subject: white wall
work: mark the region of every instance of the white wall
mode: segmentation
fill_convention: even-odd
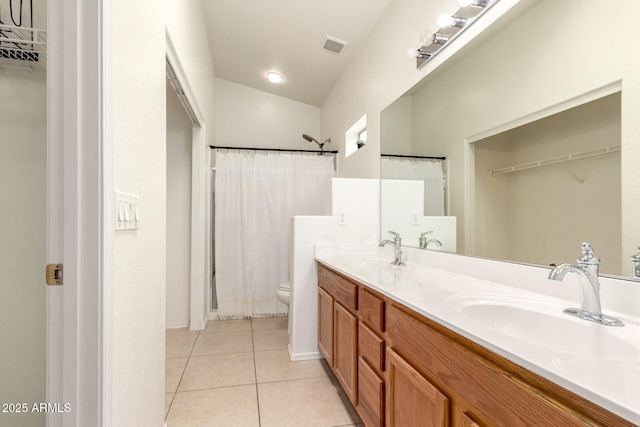
[[[301,134],[307,134],[320,141],[320,108],[306,104],[218,78],[215,81],[216,92],[215,105],[216,126],[215,133],[215,145],[223,146],[263,148],[276,148],[317,150],[318,146],[314,143],[304,140]],[[330,143],[323,148],[328,151],[337,149],[337,145]]]
[[[385,148],[381,150],[381,154],[397,154],[412,155],[412,140],[413,134],[412,119],[413,115],[412,111],[413,105],[413,99],[409,96],[399,98],[399,99],[381,112],[381,141],[385,141]]]
[[[4,69],[0,67],[0,165],[0,195],[3,201],[0,205],[0,286],[2,294],[0,301],[0,341],[3,347],[0,356],[0,403],[25,402],[45,402],[45,319],[46,311],[44,274],[46,238],[46,82],[45,74]],[[45,423],[44,413],[13,414],[0,413],[0,424],[16,426],[39,426]]]
[[[167,285],[167,310],[166,324],[167,328],[189,327],[190,313],[191,255],[191,200],[192,166],[192,124],[174,90],[171,85],[167,84],[167,259],[166,263]]]
[[[292,291],[290,310],[289,353],[292,360],[312,359],[321,357],[317,347],[317,267],[314,259],[316,243],[328,243],[337,244],[343,242],[349,244],[376,246],[379,240],[379,180],[373,180],[336,178],[329,183],[331,190],[330,216],[296,216],[292,218],[292,229],[293,249],[291,269]],[[338,224],[338,212],[345,212],[346,224]]]
[[[110,76],[113,126],[113,184],[115,190],[139,195],[140,230],[115,233],[113,245],[112,380],[112,405],[110,417],[114,426],[162,426],[164,421],[164,401],[166,271],[161,267],[166,261],[166,187],[165,34],[164,11],[152,0],[133,2],[118,0],[111,3],[112,25],[108,42],[113,56]]]

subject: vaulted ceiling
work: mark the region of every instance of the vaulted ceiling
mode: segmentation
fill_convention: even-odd
[[[201,0],[215,69],[216,77],[315,106],[321,106],[350,60],[356,54],[383,14],[391,0]],[[326,35],[348,43],[340,54],[331,53],[322,48]],[[275,71],[283,75],[284,80],[276,85],[265,78],[268,71]]]

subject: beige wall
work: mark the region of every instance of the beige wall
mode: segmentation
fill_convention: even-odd
[[[2,345],[0,356],[0,403],[28,402],[29,406],[34,403],[45,402],[45,345],[46,287],[44,279],[46,232],[46,82],[44,74],[0,68],[0,167],[0,248],[0,293],[0,341]],[[0,413],[0,424],[16,426],[37,426],[45,424],[44,414],[12,414]]]
[[[579,243],[589,241],[602,262],[599,271],[611,274],[621,274],[622,263],[621,246],[620,153],[577,161],[540,167],[503,175],[490,175],[488,171],[619,144],[620,140],[620,94],[617,93],[474,143],[475,147],[475,197],[476,255],[544,265],[564,263],[580,256]]]
[[[303,139],[301,134],[307,134],[320,141],[320,108],[221,79],[215,79],[216,90],[215,107],[216,126],[215,133],[215,145],[222,146],[265,148],[279,148],[313,150],[317,150],[318,146]],[[324,150],[334,150],[338,147],[332,143],[325,146]]]

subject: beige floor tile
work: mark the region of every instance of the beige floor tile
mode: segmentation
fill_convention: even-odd
[[[215,333],[220,332],[243,331],[251,331],[251,320],[247,319],[241,320],[210,320],[208,323],[206,329],[201,333]]]
[[[318,360],[290,361],[287,349],[282,350],[260,351],[255,353],[256,374],[258,383],[288,380],[308,378],[326,377],[327,375],[320,361]]]
[[[175,393],[167,393],[169,394],[165,394],[165,420],[167,416],[172,402],[175,395]]]
[[[186,330],[181,330],[169,329],[166,334],[166,359],[173,358],[189,357],[191,351],[198,336],[198,332],[193,332]]]
[[[253,330],[285,329],[285,331],[288,327],[288,317],[274,317],[272,318],[260,318],[251,320]]]
[[[173,358],[171,359],[166,359],[165,366],[165,393],[175,393],[187,363],[188,358]]]
[[[183,391],[251,384],[255,384],[254,357],[252,353],[235,353],[231,354],[191,357],[188,362],[181,381],[177,391]]]
[[[272,330],[257,330],[253,331],[254,351],[258,351],[282,349],[286,349],[288,346],[288,333],[286,329],[276,329]]]
[[[261,427],[285,427],[289,426],[322,427],[352,425],[354,422],[341,400],[334,386],[328,377],[320,378],[306,379],[258,384],[258,392]]]
[[[237,332],[215,333],[201,334],[199,335],[192,352],[192,356],[197,356],[221,354],[253,352],[252,334],[250,330],[246,332]]]
[[[167,419],[167,427],[181,427],[185,426],[202,427],[220,426],[247,427],[259,427],[259,419],[255,385],[231,387],[177,393]]]

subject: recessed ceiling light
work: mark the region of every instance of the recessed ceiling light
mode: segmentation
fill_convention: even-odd
[[[269,72],[266,74],[268,79],[273,83],[279,83],[283,80],[283,76],[280,74],[276,72]]]

